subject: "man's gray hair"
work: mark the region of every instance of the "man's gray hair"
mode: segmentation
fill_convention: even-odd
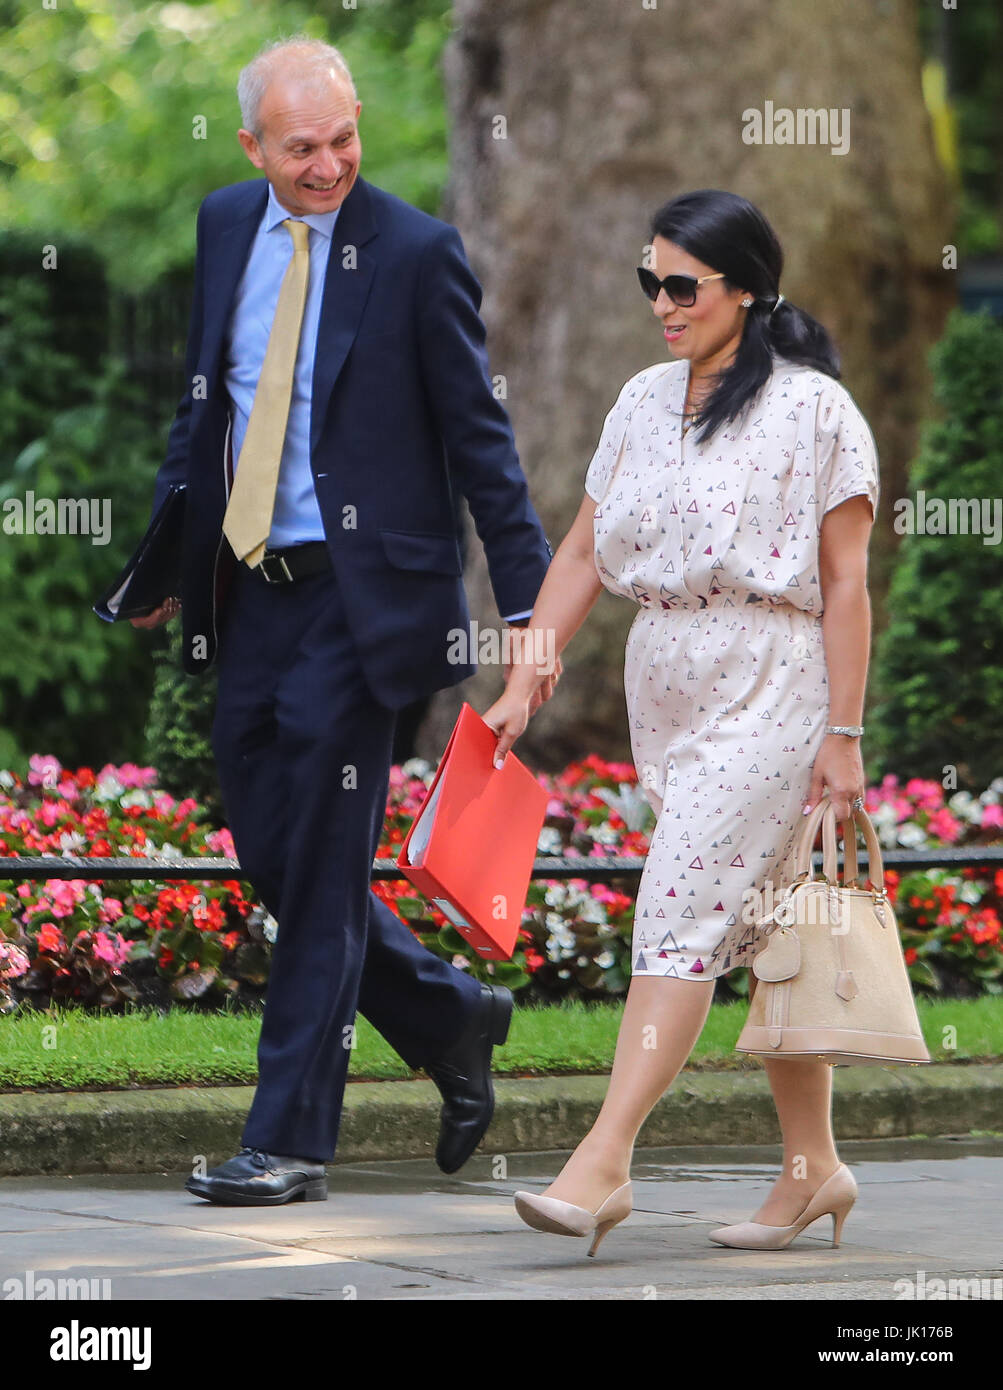
[[[259,114],[261,100],[272,78],[281,72],[309,85],[330,74],[332,69],[346,84],[351,91],[353,102],[357,99],[355,88],[348,66],[339,50],[326,42],[302,34],[269,43],[243,68],[238,78],[237,91],[243,126],[260,139],[261,133]]]

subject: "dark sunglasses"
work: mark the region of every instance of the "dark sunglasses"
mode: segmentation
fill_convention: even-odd
[[[696,301],[698,287],[704,282],[727,277],[722,273],[716,273],[697,278],[683,274],[670,275],[661,280],[649,269],[637,266],[637,274],[643,292],[652,303],[657,299],[659,292],[664,289],[670,300],[679,307],[692,307]]]

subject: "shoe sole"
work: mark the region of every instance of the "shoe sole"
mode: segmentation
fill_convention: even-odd
[[[298,1200],[309,1201],[322,1201],[327,1199],[328,1192],[326,1179],[311,1181],[287,1193],[264,1196],[221,1190],[205,1191],[197,1184],[197,1180],[190,1180],[184,1185],[187,1191],[215,1204],[239,1206],[266,1206],[279,1205]]]
[[[584,1233],[573,1230],[559,1222],[555,1219],[540,1212],[534,1207],[525,1203],[517,1196],[514,1201],[517,1213],[526,1224],[536,1230],[571,1237],[583,1238]]]

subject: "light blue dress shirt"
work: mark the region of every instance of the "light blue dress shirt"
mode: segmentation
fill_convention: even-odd
[[[268,545],[270,549],[326,538],[310,465],[310,432],[312,381],[322,296],[333,231],[340,209],[301,218],[309,229],[310,269],[287,424]],[[268,201],[235,296],[226,346],[225,382],[232,404],[232,444],[235,473],[264,359],[283,277],[294,252],[292,238],[282,222],[292,216],[278,201],[269,183]]]
[[[309,541],[326,539],[310,464],[310,430],[313,371],[322,297],[329,255],[339,208],[329,213],[308,215],[301,219],[309,228],[310,268],[287,426],[267,548],[276,549]],[[278,201],[269,182],[267,203],[236,293],[226,339],[224,377],[232,408],[232,447],[235,473],[265,355],[283,277],[293,254],[293,241],[283,222],[292,216]],[[506,622],[530,616],[531,610],[504,618]]]

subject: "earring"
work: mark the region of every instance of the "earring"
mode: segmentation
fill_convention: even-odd
[[[753,303],[753,299],[747,296],[741,300],[741,306],[747,308],[751,307]]]

